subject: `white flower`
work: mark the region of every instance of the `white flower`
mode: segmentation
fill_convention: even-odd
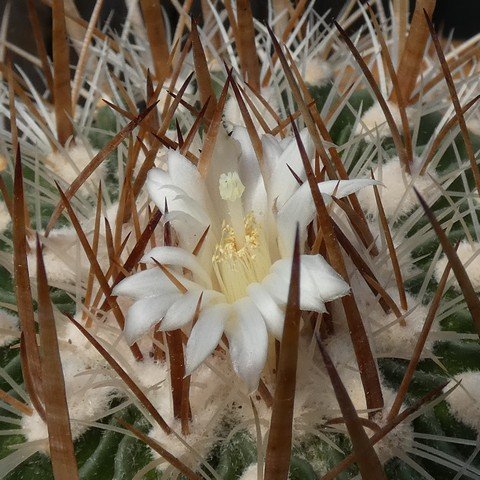
[[[202,177],[194,165],[177,151],[168,151],[168,173],[156,168],[149,172],[147,186],[151,198],[163,212],[167,201],[169,213],[163,216],[174,228],[178,238],[178,246],[163,246],[155,248],[143,257],[142,262],[166,266],[176,282],[163,269],[153,268],[138,273],[124,280],[115,287],[114,294],[132,297],[135,301],[127,314],[125,332],[127,339],[133,342],[161,320],[160,329],[169,330],[181,328],[193,320],[197,306],[201,301],[199,317],[191,330],[186,349],[187,374],[192,372],[211,354],[225,333],[228,340],[229,353],[235,370],[246,382],[251,390],[255,390],[267,357],[268,331],[278,339],[282,334],[285,308],[287,301],[295,231],[298,223],[303,246],[306,238],[306,228],[314,219],[316,213],[308,183],[298,184],[287,165],[304,181],[305,174],[296,141],[290,138],[279,141],[267,134],[262,138],[266,178],[262,179],[257,159],[245,128],[237,127],[229,138],[224,132],[220,132],[206,179]],[[325,312],[325,303],[347,294],[350,288],[321,256],[302,254],[301,259],[301,286],[300,303],[303,310]],[[319,186],[327,201],[335,190],[337,197],[343,197],[373,183],[370,179],[322,182]],[[313,158],[313,147],[307,132],[300,133],[309,156]],[[208,226],[209,231],[198,255],[191,254]]]

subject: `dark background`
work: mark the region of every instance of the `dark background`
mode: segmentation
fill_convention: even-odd
[[[480,31],[480,0],[438,0],[434,18],[437,28],[441,28],[444,34],[448,34],[453,30],[455,38],[460,39],[468,38]],[[26,50],[32,52],[36,51],[34,40],[28,18],[26,0],[0,0],[0,15],[3,15],[6,4],[10,1],[11,9],[8,40]],[[101,16],[101,22],[105,22],[109,17],[111,29],[119,30],[126,15],[126,8],[123,0],[105,0]],[[44,5],[40,0],[34,0],[42,25],[46,44],[48,49],[51,27],[51,12],[49,7]],[[315,7],[319,13],[330,11],[332,17],[336,16],[344,3],[342,0],[315,0]],[[95,2],[94,0],[74,0],[83,18],[89,18]],[[255,15],[262,20],[266,14],[267,0],[250,0]],[[14,63],[29,73],[34,80],[39,80],[32,66],[25,60],[12,54]],[[175,23],[177,16],[175,10],[168,0],[161,0],[167,10],[171,21]],[[200,15],[199,0],[195,0],[192,13],[195,17]],[[415,2],[411,0],[412,8]]]

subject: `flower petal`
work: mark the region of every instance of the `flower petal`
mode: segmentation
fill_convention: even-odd
[[[125,296],[136,299],[167,293],[172,293],[178,291],[176,286],[172,282],[159,268],[152,268],[132,275],[119,282],[113,289],[112,294],[116,296]],[[198,285],[177,274],[171,273],[188,289],[199,288]]]
[[[243,298],[233,304],[236,315],[228,320],[225,324],[225,330],[229,343],[229,352],[234,370],[242,377],[247,384],[250,392],[256,391],[260,377],[266,361],[268,346],[268,337],[266,327],[260,312],[249,298]]]
[[[203,291],[195,290],[197,291],[191,291],[184,294],[170,306],[160,326],[160,330],[165,331],[169,331],[177,329],[192,321],[195,314],[197,303]]]
[[[286,305],[288,299],[289,285],[289,278],[285,279],[280,275],[273,273],[271,273],[262,280],[262,285],[272,297],[275,301],[281,305]]]
[[[278,166],[277,162],[283,151],[281,145],[275,137],[269,134],[266,134],[261,137],[263,153],[264,161],[266,167],[270,178],[274,169]]]
[[[149,183],[150,187],[148,190],[150,197],[163,213],[165,212],[165,203],[167,203],[168,209],[170,211],[176,210],[184,212],[194,217],[205,226],[210,224],[210,217],[204,208],[196,200],[192,198],[183,190],[175,185],[168,183],[160,186],[155,184]]]
[[[284,319],[285,313],[279,306],[268,292],[267,290],[257,283],[253,283],[246,289],[249,296],[262,315],[267,328],[277,339],[281,339],[283,333]]]
[[[179,240],[179,246],[188,251],[192,251],[194,250],[207,227],[198,221],[198,219],[184,212],[173,210],[162,216],[162,223],[166,224],[168,221],[173,228]],[[215,244],[214,237],[213,235],[207,235],[204,241],[201,252],[203,253],[208,248],[208,252],[212,252]],[[206,270],[207,265],[203,264]]]
[[[295,138],[291,137],[285,149],[277,161],[277,166],[272,173],[269,187],[271,199],[276,202],[276,206],[279,210],[299,187],[298,183],[287,166],[289,166],[303,181],[306,178],[302,160],[300,154],[297,143]],[[306,128],[299,133],[309,159],[313,158],[314,152],[313,142]]]
[[[327,262],[321,255],[302,255],[301,260],[302,276],[304,273],[308,274],[316,285],[319,293],[324,302],[331,301],[346,295],[350,292],[350,287],[343,279]]]
[[[167,331],[178,329],[191,322],[194,317],[200,296],[202,296],[201,307],[206,308],[214,300],[225,300],[223,295],[213,290],[203,291],[197,289],[183,294],[168,310],[160,326],[160,330]]]
[[[288,300],[289,285],[291,265],[291,259],[284,259],[276,262],[272,268],[272,273],[266,277],[262,282],[262,286],[264,286],[273,298],[277,300],[280,305],[286,305]],[[300,309],[308,311],[315,311],[321,313],[326,311],[324,303],[322,298],[319,294],[317,287],[310,275],[304,273],[302,268],[300,278],[301,285],[300,290]]]
[[[161,264],[181,267],[190,270],[195,278],[196,277],[204,285],[209,289],[211,288],[211,279],[207,273],[200,264],[195,256],[191,253],[179,247],[165,246],[154,248],[141,259],[141,262],[148,263],[155,263],[154,260]]]
[[[244,195],[251,195],[251,192],[257,188],[257,183],[262,181],[260,171],[259,164],[248,133],[245,127],[237,126],[233,129],[231,137],[238,141],[241,146],[242,152],[239,164],[239,169],[238,173],[242,182],[245,187]],[[249,207],[245,207],[247,211]]]
[[[196,167],[187,159],[176,150],[169,150],[168,155],[168,171],[172,180],[172,184],[180,188],[185,192],[204,209],[208,209],[208,194],[207,194],[204,181]]]
[[[223,334],[225,322],[231,314],[232,309],[230,304],[223,303],[206,308],[202,311],[190,334],[186,349],[186,375],[191,374],[214,350],[218,344]]]
[[[306,229],[308,225],[314,218],[316,211],[309,184],[305,181],[285,203],[279,210],[277,217],[277,225],[279,236],[279,247],[282,257],[289,257],[292,255],[296,229],[296,223],[299,222],[300,240],[300,244],[303,245],[306,238]],[[356,179],[352,180],[328,181],[318,183],[318,188],[323,195],[326,203],[331,201],[330,195],[335,192],[335,198],[341,198],[356,192],[367,186],[380,183],[376,181],[368,179]]]
[[[349,293],[350,287],[343,279],[326,261],[321,255],[300,255],[301,275],[300,274],[301,287],[301,296],[303,291],[307,291],[314,296],[315,292],[323,302],[330,301],[338,298]],[[290,278],[292,262],[291,259],[280,259],[272,266],[271,271],[285,278]]]
[[[136,302],[129,308],[125,323],[124,334],[127,342],[130,344],[134,342],[148,331],[154,325],[162,319],[172,304],[180,297],[181,293],[175,292],[157,296],[147,297]]]

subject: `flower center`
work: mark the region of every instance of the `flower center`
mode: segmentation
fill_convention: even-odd
[[[224,221],[222,227],[222,234],[220,242],[216,245],[214,254],[212,258],[213,267],[220,287],[229,302],[232,303],[246,295],[248,286],[252,283],[262,281],[269,271],[271,262],[267,244],[261,227],[257,222],[253,213],[244,214],[241,198],[245,188],[240,179],[237,172],[230,172],[219,177],[219,189],[222,199],[227,202],[229,217],[229,222]]]

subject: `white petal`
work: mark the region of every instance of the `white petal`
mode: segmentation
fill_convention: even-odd
[[[313,296],[318,296],[324,302],[333,300],[349,293],[350,287],[343,279],[326,261],[321,255],[301,255],[300,260],[301,272],[300,276],[301,292],[307,292]],[[280,259],[271,267],[271,271],[284,278],[290,278],[291,273],[292,259]]]
[[[119,282],[113,289],[112,294],[116,296],[127,296],[136,299],[178,291],[177,287],[171,281],[159,268],[152,268],[132,275]],[[196,284],[188,280],[177,274],[172,273],[187,289],[198,288]]]
[[[308,225],[314,218],[316,211],[314,203],[309,186],[306,180],[301,187],[297,189],[295,193],[290,198],[279,211],[276,218],[277,222],[279,248],[282,257],[291,257],[293,253],[293,249],[297,223],[299,224],[300,244],[302,248],[305,242],[307,233],[306,229]]]
[[[176,193],[168,189],[163,189],[164,186],[172,183],[170,176],[164,171],[158,168],[153,168],[147,173],[146,185],[149,196],[163,214],[165,206],[165,199],[167,199],[168,206],[170,205],[175,194]]]
[[[274,273],[271,273],[262,280],[262,285],[272,297],[275,301],[281,305],[286,305],[288,299],[289,285],[289,276],[285,281],[282,276]]]
[[[171,207],[169,203],[169,211],[179,210],[184,212],[196,218],[198,222],[202,223],[204,226],[208,226],[210,223],[210,218],[207,213],[205,209],[193,198],[188,195],[185,191],[179,190],[177,194],[174,198]],[[167,186],[164,188],[168,188],[171,186]]]
[[[168,310],[160,326],[160,330],[165,331],[175,330],[189,323],[193,320],[200,296],[202,296],[201,308],[207,308],[213,300],[219,301],[224,300],[224,296],[218,292],[211,290],[207,291],[195,290],[186,293],[179,298]]]
[[[170,306],[160,326],[160,330],[164,331],[168,331],[177,329],[192,321],[195,313],[199,298],[202,292],[197,290],[197,291],[188,292],[184,294]]]
[[[283,259],[275,263],[272,267],[272,273],[263,279],[262,284],[267,290],[273,298],[277,300],[280,305],[286,305],[288,301],[289,284],[291,267],[291,259]],[[320,312],[321,313],[326,311],[324,303],[322,298],[319,294],[316,284],[310,276],[301,271],[300,280],[301,287],[300,290],[300,308],[303,310]]]
[[[334,300],[347,294],[350,292],[350,287],[343,279],[327,262],[321,255],[302,255],[301,258],[302,272],[310,275],[317,287],[320,296],[325,302]]]
[[[190,334],[186,349],[186,374],[188,375],[194,371],[214,350],[218,344],[223,334],[225,322],[231,314],[232,309],[230,304],[223,303],[204,309],[201,313]]]
[[[174,185],[180,188],[184,191],[203,208],[207,209],[207,195],[204,181],[196,167],[187,159],[177,151],[173,150],[169,150],[168,155],[168,171]]]
[[[154,260],[164,265],[178,266],[190,270],[195,278],[209,289],[211,288],[211,279],[193,254],[179,247],[163,246],[154,248],[142,258],[141,262],[148,263],[155,263]]]
[[[242,151],[241,158],[239,162],[239,170],[238,172],[242,182],[245,186],[245,190],[244,194],[249,194],[252,190],[256,188],[258,183],[261,178],[258,160],[257,158],[247,131],[245,127],[237,126],[233,129],[231,137],[238,141],[240,143]]]
[[[285,313],[279,306],[268,292],[267,290],[257,283],[248,285],[247,292],[249,296],[262,315],[268,330],[278,339],[281,339],[283,331],[284,319]]]
[[[285,203],[299,187],[298,183],[290,171],[287,165],[303,180],[306,178],[302,160],[299,152],[297,143],[295,138],[291,137],[287,146],[277,162],[277,166],[274,170],[272,174],[269,188],[272,200],[276,200],[276,205],[278,209],[282,208]],[[307,153],[307,158],[312,159],[314,155],[314,150],[313,143],[306,128],[299,133]]]
[[[169,174],[163,170],[159,168],[153,168],[147,172],[147,184],[155,184],[155,186],[160,187],[167,184],[171,184],[172,182]]]
[[[184,212],[174,211],[170,211],[161,218],[163,222],[170,222],[179,240],[179,246],[189,252],[194,251],[206,230],[206,226],[202,224],[195,218]],[[211,260],[217,241],[212,228],[211,227],[203,241],[200,251],[196,256],[197,260],[203,267],[206,272],[210,275],[212,274],[212,264]]]
[[[172,304],[179,298],[181,294],[177,292],[175,293],[170,293],[158,296],[147,297],[136,302],[129,308],[126,319],[124,333],[127,342],[131,344],[143,335],[154,325],[162,319]]]
[[[264,161],[270,178],[274,170],[278,165],[278,160],[282,153],[283,149],[277,139],[273,136],[269,134],[266,134],[261,137]]]
[[[162,219],[162,223],[165,224],[170,221],[172,225],[175,223],[186,223],[190,226],[188,227],[195,232],[199,232],[203,233],[205,231],[206,227],[204,223],[199,222],[197,218],[183,211],[173,210],[163,215]],[[176,226],[174,226],[175,231],[178,235],[178,232]],[[199,238],[197,238],[198,243]]]
[[[169,221],[179,240],[179,246],[188,251],[193,251],[207,227],[196,218],[184,212],[173,210],[175,211],[170,211],[162,216],[162,223],[165,224]],[[208,244],[212,242],[212,235],[208,235],[204,242],[202,249]]]
[[[233,304],[235,311],[235,316],[229,319],[225,324],[225,330],[229,343],[229,352],[234,369],[244,380],[247,384],[251,393],[257,389],[260,376],[266,362],[268,346],[268,337],[266,327],[261,314],[249,298],[243,298]]]
[[[309,184],[306,180],[285,203],[279,210],[277,217],[277,225],[279,236],[279,246],[282,257],[288,257],[292,255],[297,222],[299,223],[300,239],[301,246],[304,244],[306,237],[306,229],[308,225],[314,218],[316,211]],[[335,198],[341,198],[356,192],[367,186],[380,183],[376,181],[368,179],[356,179],[354,180],[328,181],[318,183],[319,190],[323,195],[324,201],[328,204],[331,200],[330,194],[335,193]]]
[[[205,226],[210,225],[210,218],[206,210],[194,199],[189,196],[185,191],[173,184],[167,184],[159,186],[150,182],[148,190],[150,197],[163,213],[165,212],[165,203],[167,203],[168,209],[170,211],[178,210],[186,213],[194,217]]]

